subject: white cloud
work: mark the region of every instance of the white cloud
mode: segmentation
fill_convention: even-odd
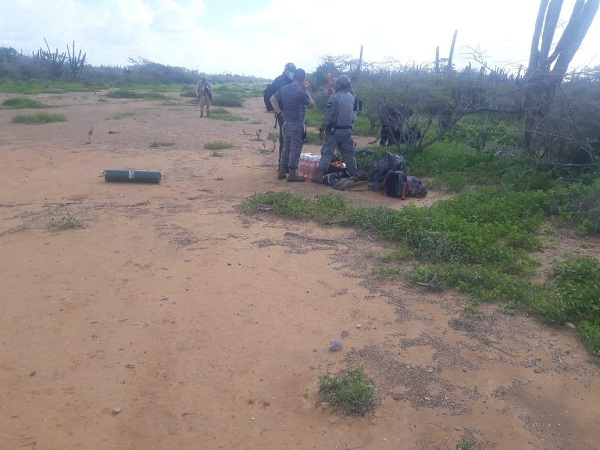
[[[409,64],[432,62],[438,45],[441,57],[447,57],[454,30],[458,30],[455,57],[457,64],[463,64],[471,57],[470,48],[481,48],[491,66],[526,63],[538,6],[538,1],[506,0],[502,3],[477,0],[390,2],[386,0],[370,0],[367,5],[338,0],[276,0],[239,4],[235,1],[197,0],[58,0],[49,3],[38,0],[21,0],[3,5],[0,26],[3,31],[0,45],[13,47],[27,54],[44,46],[43,37],[47,39],[53,52],[57,46],[61,52],[74,41],[87,55],[88,62],[94,65],[126,65],[130,57],[141,57],[164,64],[186,67],[210,73],[228,72],[272,78],[282,72],[284,63],[291,61],[311,72],[316,68],[322,56],[358,55],[362,44],[366,62],[380,62],[390,59]],[[599,63],[595,57],[600,39],[600,17],[596,19],[574,63],[578,65]],[[565,0],[563,15],[569,16],[574,0]],[[251,5],[259,3],[267,5],[261,9]]]

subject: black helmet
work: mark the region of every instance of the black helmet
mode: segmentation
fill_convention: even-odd
[[[295,64],[290,62],[286,64],[284,70],[287,71],[294,72],[296,71],[296,67]]]
[[[350,90],[351,86],[351,82],[350,78],[346,75],[340,75],[336,80],[336,90],[342,90],[346,91]]]

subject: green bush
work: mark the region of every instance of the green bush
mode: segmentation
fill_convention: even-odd
[[[546,295],[535,299],[532,307],[545,318],[554,323],[563,323],[568,321],[577,322],[585,319],[600,323],[600,263],[594,259],[583,257],[569,257],[554,264],[552,273],[553,278],[547,287],[548,291]]]
[[[579,325],[579,330],[581,334],[582,340],[585,346],[596,356],[600,356],[600,320],[583,320]]]
[[[55,230],[60,231],[77,228],[81,226],[77,219],[70,215],[66,215],[68,216],[63,216],[59,218],[52,218],[49,224],[50,228]]]
[[[228,149],[233,147],[232,143],[226,141],[222,141],[218,140],[219,141],[215,141],[207,142],[204,146],[204,148],[210,150],[217,150]]]
[[[325,403],[330,405],[339,413],[349,415],[363,415],[373,408],[375,391],[374,381],[359,367],[350,367],[350,368],[342,370],[336,374],[327,374],[319,378],[319,386],[317,398],[319,403]]]
[[[151,148],[156,148],[174,146],[175,144],[175,142],[169,141],[165,141],[160,140],[156,141],[153,141],[150,145]]]
[[[219,94],[215,94],[212,104],[216,106],[231,107],[242,107],[244,99],[236,93],[230,92],[226,92]]]
[[[35,114],[17,115],[13,117],[11,121],[12,123],[27,124],[40,124],[56,122],[63,122],[67,120],[63,114],[53,113],[37,113]]]
[[[2,102],[2,109],[26,109],[47,108],[52,107],[39,101],[32,99],[24,97],[8,98]]]
[[[117,89],[107,93],[106,96],[110,98],[140,99],[149,100],[166,100],[170,98],[165,95],[157,92],[139,92],[131,90],[125,89]]]
[[[582,233],[587,234],[600,232],[600,179],[594,179],[589,186],[582,182],[572,183],[563,183],[557,184],[548,191],[548,197],[544,207],[549,214],[554,214],[559,218],[569,223],[574,223]]]
[[[120,112],[122,113],[117,113],[112,116],[112,119],[115,120],[119,120],[124,118],[129,117],[134,115],[134,112]]]
[[[260,207],[266,205],[272,207],[276,212],[295,217],[300,217],[312,219],[322,223],[337,217],[345,209],[346,201],[344,197],[335,193],[327,193],[318,196],[313,200],[287,192],[279,192],[277,193],[257,193],[252,195],[242,203],[242,208],[247,211],[255,211],[260,209]]]

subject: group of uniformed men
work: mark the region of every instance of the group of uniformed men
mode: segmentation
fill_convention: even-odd
[[[310,85],[307,81],[305,71],[291,63],[285,65],[284,72],[274,80],[282,85],[269,97],[269,101],[277,117],[280,127],[280,150],[277,179],[281,180],[285,179],[289,182],[304,182],[305,178],[297,174],[298,167],[304,141],[304,126],[305,108],[312,109],[315,103],[310,93]],[[335,91],[328,99],[319,133],[320,138],[324,140],[317,172],[312,178],[313,182],[322,183],[332,161],[336,145],[346,166],[346,171],[349,176],[355,175],[357,169],[354,144],[352,138],[352,128],[354,120],[354,108],[355,100],[351,90],[351,81],[348,76],[342,75],[336,79],[334,86]],[[269,91],[267,87],[265,94]]]
[[[306,108],[312,109],[315,104],[310,92],[310,85],[306,79],[306,72],[292,63],[287,63],[282,74],[275,79],[265,90],[265,104],[269,110],[274,110],[280,129],[280,144],[277,179],[292,182],[302,182],[306,179],[297,173],[300,158],[305,138],[304,118]],[[354,144],[352,138],[355,99],[351,91],[351,79],[343,74],[332,83],[334,90],[328,99],[319,133],[320,138],[324,141],[317,173],[311,178],[313,182],[322,183],[332,161],[336,146],[339,150],[348,175],[353,177],[357,170]],[[208,118],[212,96],[212,85],[203,77],[197,86],[196,93],[200,106],[200,117],[204,117],[204,109]]]

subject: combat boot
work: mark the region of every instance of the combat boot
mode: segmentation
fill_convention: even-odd
[[[286,179],[286,175],[287,169],[285,168],[279,168],[277,179],[280,180]]]
[[[306,179],[302,176],[297,175],[296,170],[297,169],[289,169],[289,174],[287,178],[287,181],[290,182],[304,182],[305,180]]]
[[[207,117],[210,117],[209,111],[208,107],[206,113]]]
[[[204,115],[203,110],[201,110],[200,117],[202,118]]]
[[[324,182],[324,178],[325,174],[322,170],[318,170],[316,174],[311,178],[311,181],[314,183],[318,183],[322,184]]]

